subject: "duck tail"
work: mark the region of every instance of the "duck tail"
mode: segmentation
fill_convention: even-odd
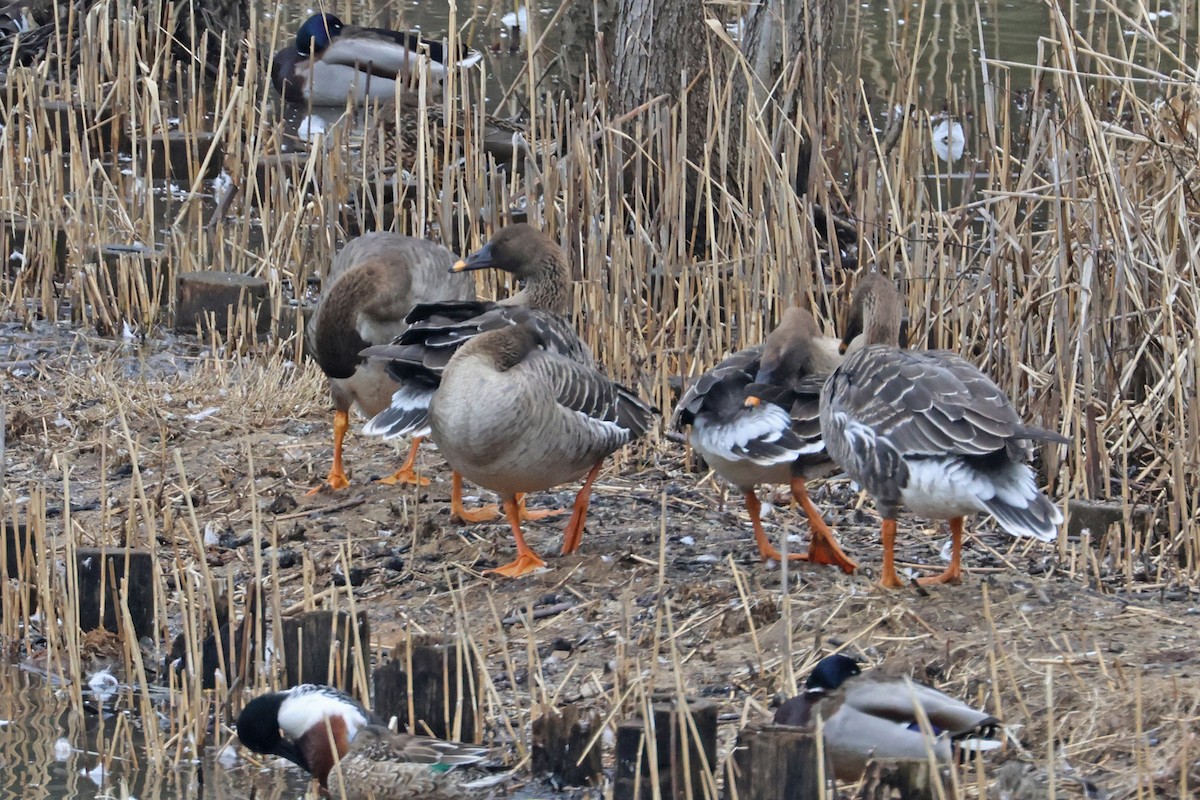
[[[993,717],[989,717],[970,729],[956,733],[950,737],[960,763],[965,762],[974,752],[986,752],[1002,748],[1003,744],[1000,721]]]

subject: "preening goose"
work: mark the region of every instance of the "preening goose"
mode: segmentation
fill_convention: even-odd
[[[775,724],[810,727],[821,717],[824,746],[838,780],[855,781],[861,777],[869,759],[925,759],[931,751],[940,764],[949,762],[956,748],[986,750],[998,748],[1002,744],[994,739],[1000,720],[930,687],[885,674],[875,670],[863,674],[854,659],[835,654],[820,660],[807,680],[804,693],[782,704],[774,717]],[[922,730],[918,706],[930,726],[927,732]]]
[[[737,352],[697,379],[679,401],[672,423],[676,429],[691,425],[690,441],[712,469],[743,492],[761,558],[780,560],[782,555],[770,542],[763,529],[756,489],[757,485],[787,483],[808,517],[812,537],[808,554],[794,554],[790,558],[839,566],[849,574],[857,565],[845,555],[808,496],[804,482],[836,471],[821,442],[818,418],[818,397],[825,378],[841,361],[837,340],[822,337],[810,311],[797,307],[786,309],[780,322],[761,345]]]
[[[856,293],[843,340],[843,348],[861,334],[868,344],[847,357],[826,382],[820,396],[820,425],[826,448],[835,461],[874,498],[881,517],[883,546],[882,584],[892,589],[902,586],[894,570],[895,521],[901,505],[926,518],[948,519],[952,535],[952,557],[949,567],[938,576],[919,579],[920,584],[959,583],[964,515],[989,512],[1009,534],[1053,541],[1063,515],[1037,487],[1035,473],[1027,464],[1033,440],[1067,443],[1068,439],[1056,433],[1024,424],[1001,389],[975,367],[953,353],[901,350],[894,346],[900,323],[901,302],[892,282],[874,273],[862,279],[868,290]]]
[[[493,572],[515,578],[545,565],[524,541],[517,497],[524,493],[547,489],[586,475],[564,535],[563,555],[577,551],[584,530],[591,488],[604,459],[622,446],[646,433],[655,411],[630,390],[613,382],[592,365],[554,351],[549,344],[562,333],[549,329],[543,316],[528,315],[522,322],[476,335],[454,353],[429,404],[429,422],[434,438],[448,463],[468,480],[499,493],[517,544],[517,558]]]
[[[416,304],[436,299],[468,300],[474,296],[474,283],[469,276],[451,274],[448,270],[455,260],[453,253],[436,243],[392,233],[369,233],[351,240],[335,257],[328,276],[330,281],[307,331],[310,351],[329,380],[334,407],[334,462],[324,483],[313,490],[345,488],[350,484],[343,468],[343,440],[349,425],[349,409],[354,404],[370,418],[387,408],[398,386],[383,366],[361,357],[358,353],[369,345],[390,342],[407,328],[405,317]],[[415,442],[404,465],[384,483],[418,482],[413,468],[416,452]]]
[[[526,223],[503,227],[485,246],[451,268],[456,272],[489,268],[504,270],[525,282],[524,288],[503,301],[427,303],[415,307],[407,318],[410,328],[390,345],[370,347],[361,354],[384,365],[399,384],[388,408],[381,410],[364,429],[367,433],[390,438],[406,434],[420,435],[428,431],[428,408],[446,367],[460,346],[485,332],[512,326],[537,316],[546,348],[586,364],[592,364],[592,354],[578,338],[566,317],[571,307],[571,273],[565,252],[550,236]],[[452,514],[467,523],[494,520],[500,511],[495,505],[472,511],[463,507],[461,475],[455,470],[452,480]],[[522,500],[520,507],[523,519],[534,519],[556,512],[526,511]]]

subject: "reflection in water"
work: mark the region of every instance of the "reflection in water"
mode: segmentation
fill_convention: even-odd
[[[230,744],[218,757],[216,746],[210,746],[201,762],[184,760],[181,764],[149,764],[142,749],[143,741],[135,713],[130,710],[128,686],[111,700],[102,717],[94,703],[85,697],[85,714],[72,713],[67,693],[38,674],[8,664],[0,668],[0,798],[42,800],[138,797],[142,800],[163,800],[207,798],[218,800],[245,800],[253,787],[260,800],[279,800],[304,796],[308,783],[301,773],[269,758],[265,770],[245,759],[245,754],[225,731],[216,745]]]

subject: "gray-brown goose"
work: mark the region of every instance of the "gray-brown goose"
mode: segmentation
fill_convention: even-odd
[[[900,298],[890,281],[874,273],[862,279],[878,288],[855,295],[843,341],[843,348],[861,332],[868,344],[847,357],[829,378],[821,392],[820,426],[827,451],[849,476],[873,496],[882,519],[883,558],[882,584],[892,589],[902,586],[893,566],[896,518],[902,505],[920,516],[949,520],[952,537],[952,561],[941,575],[919,579],[920,584],[955,583],[961,581],[961,551],[964,516],[979,512],[991,514],[1008,534],[1054,541],[1062,512],[1037,488],[1035,472],[1027,465],[1033,440],[1068,443],[1060,434],[1024,424],[1004,392],[978,369],[952,352],[901,350],[893,346],[900,326]]]
[[[328,275],[330,281],[308,329],[309,347],[322,371],[328,376],[334,407],[334,461],[326,480],[312,492],[325,488],[344,489],[350,484],[343,467],[343,440],[349,425],[349,410],[353,404],[370,418],[387,408],[398,385],[380,364],[371,362],[358,354],[369,345],[392,341],[408,327],[405,318],[415,305],[434,300],[467,300],[474,297],[474,283],[469,276],[450,274],[449,267],[456,261],[453,253],[436,243],[393,233],[368,233],[351,240],[335,257]],[[415,441],[403,466],[384,483],[418,482],[413,468],[417,447]]]
[[[847,557],[807,495],[805,481],[833,473],[837,468],[825,453],[819,430],[819,393],[826,377],[841,362],[837,340],[821,336],[815,320],[808,310],[794,306],[786,310],[778,326],[768,336],[763,344],[734,353],[695,381],[679,401],[672,421],[675,428],[691,425],[689,440],[711,468],[743,493],[761,558],[780,560],[782,555],[770,542],[763,529],[756,489],[759,484],[790,484],[794,497],[807,514],[812,538],[807,554],[794,554],[790,558],[838,566],[849,574],[857,565]]]
[[[579,340],[566,316],[571,308],[571,271],[565,252],[549,235],[529,225],[520,224],[503,227],[486,245],[452,267],[455,272],[488,268],[502,270],[525,282],[524,289],[501,301],[426,303],[415,307],[406,319],[410,327],[391,344],[367,348],[362,355],[382,364],[400,385],[387,406],[364,427],[366,433],[388,437],[428,432],[428,407],[449,362],[462,345],[485,332],[510,327],[533,317],[539,318],[546,348],[586,364],[593,362],[589,349]],[[496,505],[470,511],[463,506],[461,476],[456,469],[452,477],[452,515],[467,523],[493,520],[500,512]],[[522,500],[520,506],[523,519],[534,519],[558,512],[526,511]]]
[[[823,744],[838,780],[855,781],[862,777],[868,760],[893,758],[925,760],[931,751],[940,763],[949,763],[956,747],[965,750],[988,750],[1000,747],[1000,742],[992,738],[1000,724],[999,720],[935,689],[875,670],[863,674],[854,659],[836,654],[820,660],[807,680],[805,692],[781,705],[774,719],[776,724],[804,727],[814,726],[818,716],[822,719]],[[931,728],[932,737],[922,730],[916,709],[919,705]]]
[[[432,436],[450,465],[470,481],[499,493],[516,541],[517,558],[493,572],[513,578],[544,566],[544,561],[529,548],[523,537],[518,497],[524,493],[547,489],[585,476],[564,535],[562,554],[574,553],[581,543],[592,485],[605,458],[625,444],[645,434],[655,411],[628,389],[613,382],[592,365],[552,350],[551,342],[563,334],[547,325],[543,316],[527,315],[520,323],[478,334],[458,349],[446,367],[428,408]]]

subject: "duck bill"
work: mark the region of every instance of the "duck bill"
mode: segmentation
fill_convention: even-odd
[[[491,267],[493,263],[491,247],[490,243],[484,245],[481,249],[471,254],[464,260],[459,260],[450,268],[450,272],[456,273],[482,269]]]

